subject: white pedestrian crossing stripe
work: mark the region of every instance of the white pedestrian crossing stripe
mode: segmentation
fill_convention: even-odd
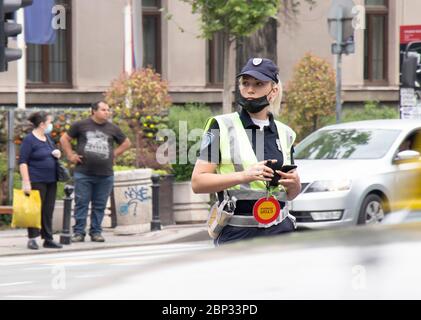
[[[178,244],[154,245],[138,247],[107,249],[92,251],[85,251],[66,253],[24,256],[20,257],[9,258],[5,257],[0,259],[0,266],[21,266],[28,265],[29,268],[35,265],[42,266],[52,266],[56,265],[73,266],[77,266],[95,264],[107,264],[111,265],[128,264],[134,264],[159,259],[170,258],[191,252],[207,250],[214,247],[206,241],[205,243],[188,243]]]

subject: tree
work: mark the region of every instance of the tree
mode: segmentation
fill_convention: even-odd
[[[233,44],[239,39],[238,45],[244,44],[241,51],[236,50],[239,55],[239,59],[237,59],[237,70],[240,63],[244,66],[245,60],[252,56],[258,56],[270,58],[276,63],[276,30],[279,10],[281,9],[281,15],[283,20],[288,21],[294,20],[298,12],[299,7],[301,3],[300,0],[181,0],[192,5],[192,12],[200,14],[201,18],[201,36],[210,40],[217,33],[221,33],[224,45],[223,109],[224,114],[231,112],[232,106],[232,83],[229,82],[230,76],[228,70],[231,70],[230,61],[230,54]],[[310,5],[310,10],[315,4],[315,0],[303,0]]]
[[[281,4],[279,9],[280,15],[280,19],[274,18],[269,18],[268,21],[255,32],[249,35],[236,38],[236,52],[237,56],[236,63],[236,71],[238,74],[250,57],[262,57],[270,59],[276,63],[277,63],[277,32],[278,28],[281,24],[295,26],[298,22],[297,18],[303,3],[298,0],[280,0]],[[304,0],[308,5],[308,10],[312,11],[316,4],[316,0]]]
[[[286,107],[282,111],[282,116],[286,121],[297,133],[298,137],[298,141],[310,133],[318,129],[323,125],[322,121],[335,113],[335,103],[336,99],[335,88],[335,73],[332,67],[328,62],[309,53],[307,53],[294,69],[293,79],[286,85]]]
[[[247,36],[252,34],[264,26],[270,17],[276,17],[280,4],[280,0],[211,0],[182,0],[192,5],[192,13],[199,13],[201,16],[201,25],[202,37],[211,39],[215,33],[221,33],[224,45],[224,68],[223,86],[224,90],[223,97],[223,112],[227,113],[231,112],[232,104],[232,85],[229,80],[229,74],[226,70],[230,70],[230,54],[233,44],[238,37]]]

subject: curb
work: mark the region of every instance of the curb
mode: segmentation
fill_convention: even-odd
[[[197,232],[177,238],[170,239],[156,240],[147,240],[143,242],[140,241],[120,243],[106,242],[102,245],[99,245],[95,247],[88,246],[86,247],[70,248],[68,245],[64,245],[65,250],[58,249],[54,249],[47,251],[35,251],[8,253],[4,254],[0,254],[0,259],[7,257],[13,257],[35,255],[43,255],[83,251],[90,251],[111,249],[139,247],[157,245],[177,243],[197,242],[206,241],[211,241],[207,232],[207,230],[198,230]]]

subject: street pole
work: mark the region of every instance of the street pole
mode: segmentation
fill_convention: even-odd
[[[15,154],[14,135],[14,119],[15,113],[14,109],[8,109],[8,140],[7,144],[8,162],[8,201],[10,206],[12,203],[14,183],[15,160],[16,158]]]
[[[133,35],[132,31],[133,26],[132,21],[132,0],[127,0],[124,9],[124,70],[128,78],[132,74],[133,70]],[[129,86],[127,95],[125,99],[125,103],[127,108],[131,108],[131,89]]]
[[[26,91],[25,93],[26,87],[26,44],[25,42],[24,31],[17,36],[17,44],[22,53],[22,58],[17,61],[17,85],[18,103],[17,107],[22,110],[26,108]],[[22,8],[17,11],[17,23],[21,24],[23,31],[25,27],[24,22],[24,9]]]
[[[338,24],[337,44],[338,48],[336,68],[336,122],[337,124],[341,122],[342,106],[342,63],[343,41],[343,9],[339,9],[337,18]]]
[[[159,185],[160,176],[158,175],[152,175],[151,179],[152,181],[152,203],[153,207],[152,208],[153,216],[151,224],[151,229],[152,231],[161,230],[161,224],[159,214],[159,193],[160,183]]]
[[[342,103],[342,98],[341,94],[342,90],[342,54],[338,54],[337,56],[336,79],[336,122],[337,124],[341,123]]]
[[[357,8],[352,0],[332,0],[332,4],[329,10],[327,22],[330,36],[334,39],[334,43],[332,45],[332,54],[338,56],[335,60],[336,64],[336,123],[340,123],[342,115],[342,54],[348,54],[355,53],[354,33],[356,26],[354,22],[356,15],[359,11],[354,9]]]

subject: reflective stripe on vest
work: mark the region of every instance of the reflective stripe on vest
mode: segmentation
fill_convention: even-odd
[[[219,134],[221,158],[217,170],[221,174],[226,174],[243,171],[258,163],[258,161],[249,138],[238,113],[222,115],[216,117],[209,119],[205,127],[205,131],[208,131],[212,123],[212,119],[217,121],[220,129]],[[295,133],[287,126],[275,120],[276,125],[285,165],[291,164],[291,148],[295,139]],[[266,190],[266,185],[264,181],[254,181],[255,182],[234,186],[227,190]],[[284,193],[284,188],[281,185],[272,191]]]

